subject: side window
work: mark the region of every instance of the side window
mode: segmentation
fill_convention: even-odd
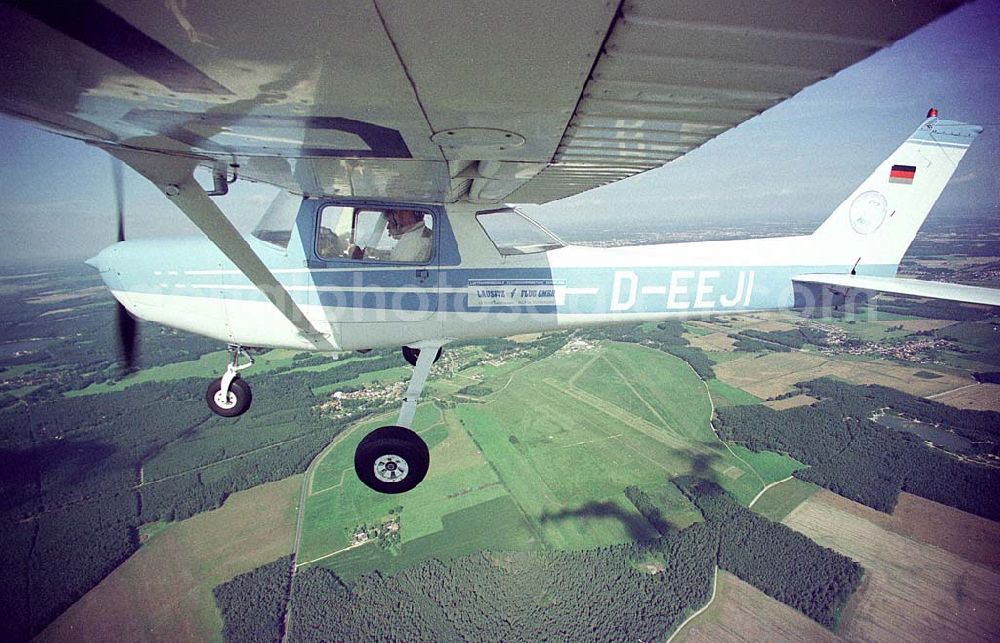
[[[505,256],[538,253],[563,247],[565,244],[550,232],[514,208],[502,208],[502,209],[479,212],[476,216],[478,221],[501,255]]]
[[[433,218],[431,214],[411,209],[386,209],[358,208],[346,206],[327,206],[321,210],[316,243],[317,254],[325,260],[346,259],[360,261],[371,261],[409,263],[425,263],[431,259],[433,233]]]
[[[348,207],[328,206],[321,210],[319,225],[317,231],[316,249],[319,256],[324,259],[336,259],[350,257],[347,253],[352,243],[352,231],[354,208]]]

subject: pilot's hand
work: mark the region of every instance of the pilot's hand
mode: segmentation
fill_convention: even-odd
[[[348,250],[348,253],[351,259],[356,260],[360,260],[364,258],[364,249],[356,245],[352,244]]]

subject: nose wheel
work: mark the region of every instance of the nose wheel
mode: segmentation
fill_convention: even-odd
[[[429,450],[425,442],[412,430],[399,426],[384,426],[370,433],[359,444],[355,453],[355,468],[357,476],[365,485],[378,492],[388,494],[403,493],[416,487],[424,478],[429,468],[430,460]]]

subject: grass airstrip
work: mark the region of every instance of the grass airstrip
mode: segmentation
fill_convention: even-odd
[[[427,402],[419,407],[414,426],[431,448],[432,468],[427,478],[415,491],[396,496],[378,495],[360,484],[353,472],[353,448],[370,429],[393,421],[388,415],[357,426],[339,438],[311,468],[298,565],[325,565],[347,579],[376,569],[389,573],[428,558],[449,558],[488,549],[520,550],[536,548],[586,549],[651,537],[656,534],[622,493],[629,484],[641,487],[671,509],[667,517],[678,526],[689,524],[699,515],[682,495],[664,484],[671,477],[692,473],[713,478],[746,504],[767,484],[785,478],[802,465],[784,456],[729,447],[718,440],[711,427],[712,400],[708,386],[681,359],[643,346],[607,343],[585,351],[559,353],[537,362],[476,372],[477,390],[491,392],[453,404]],[[352,536],[360,525],[380,525],[393,512],[399,512],[400,545],[386,549],[373,540],[355,545]],[[736,398],[728,403],[749,403],[727,387],[716,386],[711,393]]]

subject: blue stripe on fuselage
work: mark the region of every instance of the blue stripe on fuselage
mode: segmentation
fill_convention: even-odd
[[[809,273],[847,273],[851,266],[808,266],[804,266],[607,268],[564,268],[442,269],[434,271],[437,278],[418,284],[412,270],[370,268],[361,270],[301,272],[278,275],[298,303],[346,308],[381,310],[506,313],[615,314],[674,312],[717,312],[791,307],[792,303],[792,277]],[[170,277],[162,276],[149,278],[160,283],[138,287],[130,284],[127,290],[181,296],[224,297],[237,300],[265,301],[264,296],[240,273],[194,275],[181,273]],[[544,304],[469,306],[470,283],[483,280],[498,282],[524,280],[556,283],[568,290],[562,306]],[[871,276],[893,276],[896,270],[894,265],[864,267],[864,274]],[[314,285],[318,290],[312,298],[305,289],[312,290]],[[403,287],[406,291],[384,290]]]

